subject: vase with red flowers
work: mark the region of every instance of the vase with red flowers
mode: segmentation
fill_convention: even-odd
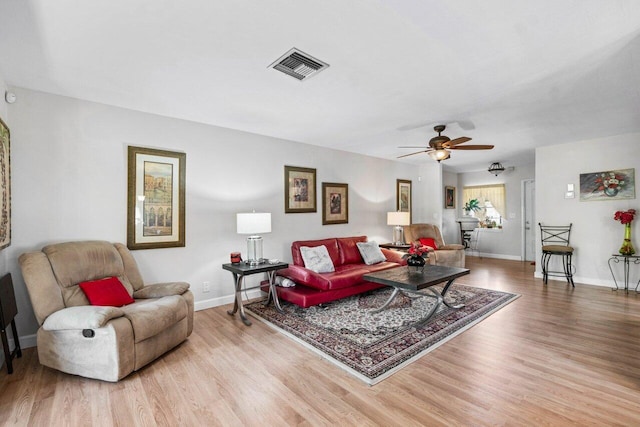
[[[411,243],[408,253],[402,256],[407,259],[407,264],[409,272],[415,272],[422,273],[424,269],[426,263],[425,258],[422,256],[429,251],[427,246],[421,246]]]
[[[634,218],[636,212],[634,208],[626,211],[619,211],[615,212],[614,216],[614,220],[620,221],[625,227],[624,240],[619,252],[621,255],[625,255],[629,256],[634,254],[635,250],[632,244],[631,239],[631,224]]]

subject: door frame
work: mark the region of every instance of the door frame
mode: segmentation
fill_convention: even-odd
[[[535,183],[535,179],[530,178],[521,180],[521,260],[526,262],[526,213],[527,207],[525,202],[526,196],[525,192],[527,183]],[[536,260],[535,231],[535,218],[531,225],[533,232],[533,247],[534,249],[533,258],[532,262]],[[535,194],[533,194],[531,199],[535,201]]]

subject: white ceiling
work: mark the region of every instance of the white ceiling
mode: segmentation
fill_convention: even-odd
[[[640,0],[269,0],[52,0],[0,0],[0,74],[8,84],[142,111],[391,159],[412,151],[398,145],[427,145],[436,123],[450,123],[444,134],[452,138],[467,136],[474,139],[469,144],[495,144],[492,151],[457,151],[444,163],[447,170],[459,172],[486,169],[493,160],[511,166],[533,161],[533,147],[640,131]],[[267,67],[293,46],[331,65],[328,69],[303,83]],[[433,161],[422,153],[402,160],[416,164]]]

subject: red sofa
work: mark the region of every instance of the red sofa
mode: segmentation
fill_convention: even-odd
[[[280,299],[293,303],[305,308],[379,288],[385,286],[363,280],[362,276],[368,273],[397,267],[407,264],[400,253],[382,248],[381,249],[387,260],[373,265],[366,265],[361,256],[356,242],[367,242],[367,236],[359,236],[355,237],[333,238],[319,240],[301,241],[294,241],[291,246],[293,264],[287,268],[278,271],[278,275],[289,278],[297,284],[293,287],[276,287]],[[301,246],[314,247],[322,245],[326,246],[336,272],[324,273],[317,273],[306,268],[300,252]]]

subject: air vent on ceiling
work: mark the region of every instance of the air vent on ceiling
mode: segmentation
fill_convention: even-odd
[[[329,67],[329,64],[319,60],[295,48],[293,48],[275,61],[268,67],[278,70],[301,81],[306,80],[314,76],[324,69]]]

